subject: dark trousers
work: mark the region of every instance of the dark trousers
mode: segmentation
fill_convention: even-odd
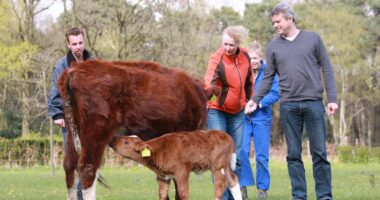
[[[302,138],[303,128],[305,127],[310,144],[310,151],[312,156],[313,170],[313,174],[315,182],[315,190],[317,199],[332,199],[331,178],[331,167],[329,161],[327,160],[326,145],[326,131],[324,119],[324,107],[322,101],[300,101],[298,102],[286,102],[281,104],[280,109],[280,117],[282,126],[284,131],[288,149],[287,156],[288,171],[291,183],[293,199],[307,199],[307,188],[305,176],[305,171],[301,156],[302,154]]]

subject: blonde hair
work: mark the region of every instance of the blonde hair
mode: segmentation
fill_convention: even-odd
[[[254,52],[261,56],[262,57],[261,45],[260,45],[258,41],[255,40],[249,44],[248,48],[248,52]]]
[[[239,44],[246,38],[247,38],[248,34],[248,29],[247,29],[243,26],[240,25],[236,26],[228,26],[223,32],[223,34],[225,34],[232,38],[235,42]]]

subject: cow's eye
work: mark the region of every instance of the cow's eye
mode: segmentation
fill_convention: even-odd
[[[128,144],[129,142],[128,141],[124,141],[124,144]]]

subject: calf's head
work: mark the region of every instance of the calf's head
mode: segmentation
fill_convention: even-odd
[[[151,153],[152,148],[141,139],[139,137],[135,136],[123,136],[121,137],[114,137],[112,141],[109,144],[112,149],[119,154],[127,158],[134,160],[138,160],[142,157],[150,156],[150,151]]]

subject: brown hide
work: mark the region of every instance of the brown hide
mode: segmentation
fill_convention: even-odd
[[[145,142],[138,137],[128,136],[114,138],[110,145],[117,153],[140,163],[154,171],[157,175],[160,186],[160,199],[166,199],[167,192],[162,192],[161,188],[168,188],[167,186],[163,187],[162,184],[167,185],[169,177],[173,177],[176,183],[176,188],[179,192],[180,199],[188,199],[188,179],[190,171],[198,172],[202,172],[207,170],[211,170],[214,176],[215,188],[215,198],[220,200],[227,183],[225,175],[221,172],[222,168],[226,174],[233,180],[231,184],[237,184],[237,177],[231,170],[229,164],[231,156],[234,151],[234,144],[232,138],[226,133],[222,131],[212,130],[200,130],[192,132],[182,132],[167,134],[162,136]],[[143,158],[141,153],[144,148],[148,148],[151,152],[151,155]]]
[[[68,135],[68,151],[65,157],[65,167],[67,186],[72,187],[73,171],[77,169],[84,189],[90,187],[95,177],[95,173],[99,166],[105,147],[118,130],[122,127],[129,134],[137,135],[144,140],[155,138],[169,132],[182,131],[190,131],[204,128],[207,112],[206,106],[207,100],[207,95],[203,88],[203,84],[198,80],[179,70],[164,67],[155,62],[123,62],[119,61],[111,62],[96,60],[92,60],[81,63],[75,63],[63,73],[58,81],[58,87],[64,101],[70,100],[75,123],[82,146],[82,150],[78,156],[73,146],[71,130]]]
[[[128,136],[120,137],[112,141],[110,145],[116,152],[130,159],[134,160],[143,164],[159,174],[160,175],[173,175],[179,171],[186,169],[190,171],[199,172],[211,169],[211,170],[224,168],[223,167],[230,162],[230,156],[234,151],[234,144],[232,138],[227,134],[222,131],[212,130],[198,130],[200,131],[188,132],[179,132],[167,134],[162,136],[145,142],[138,137]],[[142,158],[141,151],[146,146],[151,152],[151,156]]]

